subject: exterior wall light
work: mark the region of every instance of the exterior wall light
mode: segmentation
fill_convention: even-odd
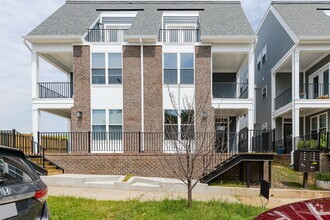
[[[206,119],[208,116],[207,112],[203,112],[203,119]]]
[[[77,119],[78,118],[82,118],[82,112],[80,111],[79,110],[76,114]]]

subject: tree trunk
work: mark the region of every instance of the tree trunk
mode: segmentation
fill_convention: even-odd
[[[191,180],[188,180],[188,184],[187,188],[188,192],[188,208],[191,208],[192,206],[192,185]]]

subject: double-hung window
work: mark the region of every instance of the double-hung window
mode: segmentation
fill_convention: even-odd
[[[165,140],[176,140],[178,137],[178,129],[179,123],[178,118],[178,112],[175,110],[165,110],[165,122],[164,126],[165,136]]]
[[[122,54],[120,53],[92,53],[92,84],[122,84]]]
[[[257,57],[257,70],[259,71],[260,70],[262,66],[261,59],[261,53],[259,53],[259,55]]]
[[[96,140],[103,140],[105,139],[106,125],[106,111],[104,110],[93,110],[92,113],[92,121],[93,139]]]
[[[103,53],[93,53],[92,56],[92,84],[105,84],[106,80],[105,79],[106,75],[105,74],[105,54]]]
[[[109,53],[108,56],[108,83],[111,84],[122,84],[122,62],[121,53]]]
[[[313,139],[317,139],[317,133],[323,133],[327,131],[327,113],[322,113],[324,114],[317,115],[313,117],[311,117],[311,135]]]
[[[165,136],[165,140],[176,140],[180,137],[181,140],[188,140],[193,138],[194,136],[194,111],[192,110],[182,110],[179,116],[179,113],[175,110],[165,110],[165,122],[164,126]]]
[[[183,84],[188,85],[194,84],[194,54],[192,53],[165,53],[164,56],[164,84],[167,85]],[[178,63],[180,64],[178,67]]]
[[[177,54],[175,53],[165,53],[164,56],[164,84],[177,84],[178,82],[178,78],[177,59]]]
[[[194,60],[193,55],[195,54],[189,53],[181,53],[180,56],[180,84],[194,84]]]
[[[110,140],[121,140],[122,132],[122,110],[109,110],[109,124]]]
[[[267,61],[267,44],[263,47],[261,55],[262,62],[262,66],[264,66],[264,65]]]

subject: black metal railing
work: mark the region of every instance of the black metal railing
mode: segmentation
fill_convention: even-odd
[[[161,42],[181,42],[179,43],[186,42],[200,42],[200,30],[198,29],[160,29],[159,32],[158,37],[158,41]]]
[[[299,93],[300,99],[329,99],[330,97],[329,90],[330,84],[316,83],[304,83],[302,87],[300,87],[300,95]]]
[[[37,162],[42,165],[43,168],[45,168],[45,148],[43,148],[40,144],[33,140],[33,137],[29,137],[18,132],[14,129],[13,130],[1,131],[0,132],[0,145],[17,149],[23,151],[27,158],[31,158],[33,161]]]
[[[248,83],[244,83],[228,82],[213,82],[213,98],[248,98]]]
[[[330,133],[328,132],[320,132],[316,133],[313,133],[305,135],[302,135],[294,138],[296,149],[311,149],[320,150],[324,152],[329,152],[330,138]]]
[[[72,98],[73,94],[73,86],[72,82],[42,82],[38,83],[38,97],[41,98]]]
[[[39,142],[48,152],[53,153],[80,152],[108,152],[112,153],[133,152],[137,153],[150,152],[157,152],[172,153],[180,150],[185,151],[188,143],[193,150],[200,150],[200,148],[211,149],[218,153],[229,153],[247,152],[251,150],[254,152],[273,152],[272,133],[270,132],[250,130],[245,129],[238,133],[234,132],[199,132],[191,133],[189,137],[183,133],[175,132],[87,132],[39,132]],[[253,144],[249,149],[249,139],[251,139],[250,144]]]
[[[282,107],[291,102],[292,102],[292,89],[291,87],[289,88],[280,94],[274,99],[275,109],[276,110]]]
[[[293,147],[292,142],[292,137],[287,137],[285,138],[280,140],[276,140],[274,144],[275,148],[275,151],[279,154],[290,154],[293,148],[291,147]]]
[[[128,31],[128,29],[89,29],[87,34],[86,39],[88,42],[124,42],[124,35],[126,35]]]

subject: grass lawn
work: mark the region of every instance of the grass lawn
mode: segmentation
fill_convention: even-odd
[[[265,210],[261,208],[240,204],[220,202],[219,201],[201,202],[193,201],[193,208],[187,209],[185,200],[172,200],[154,201],[142,202],[137,200],[121,201],[99,201],[87,199],[70,197],[54,197],[52,196],[48,198],[48,202],[53,220],[61,219],[65,220],[72,219],[130,219],[180,219],[196,219],[200,220],[205,219],[251,219]]]

